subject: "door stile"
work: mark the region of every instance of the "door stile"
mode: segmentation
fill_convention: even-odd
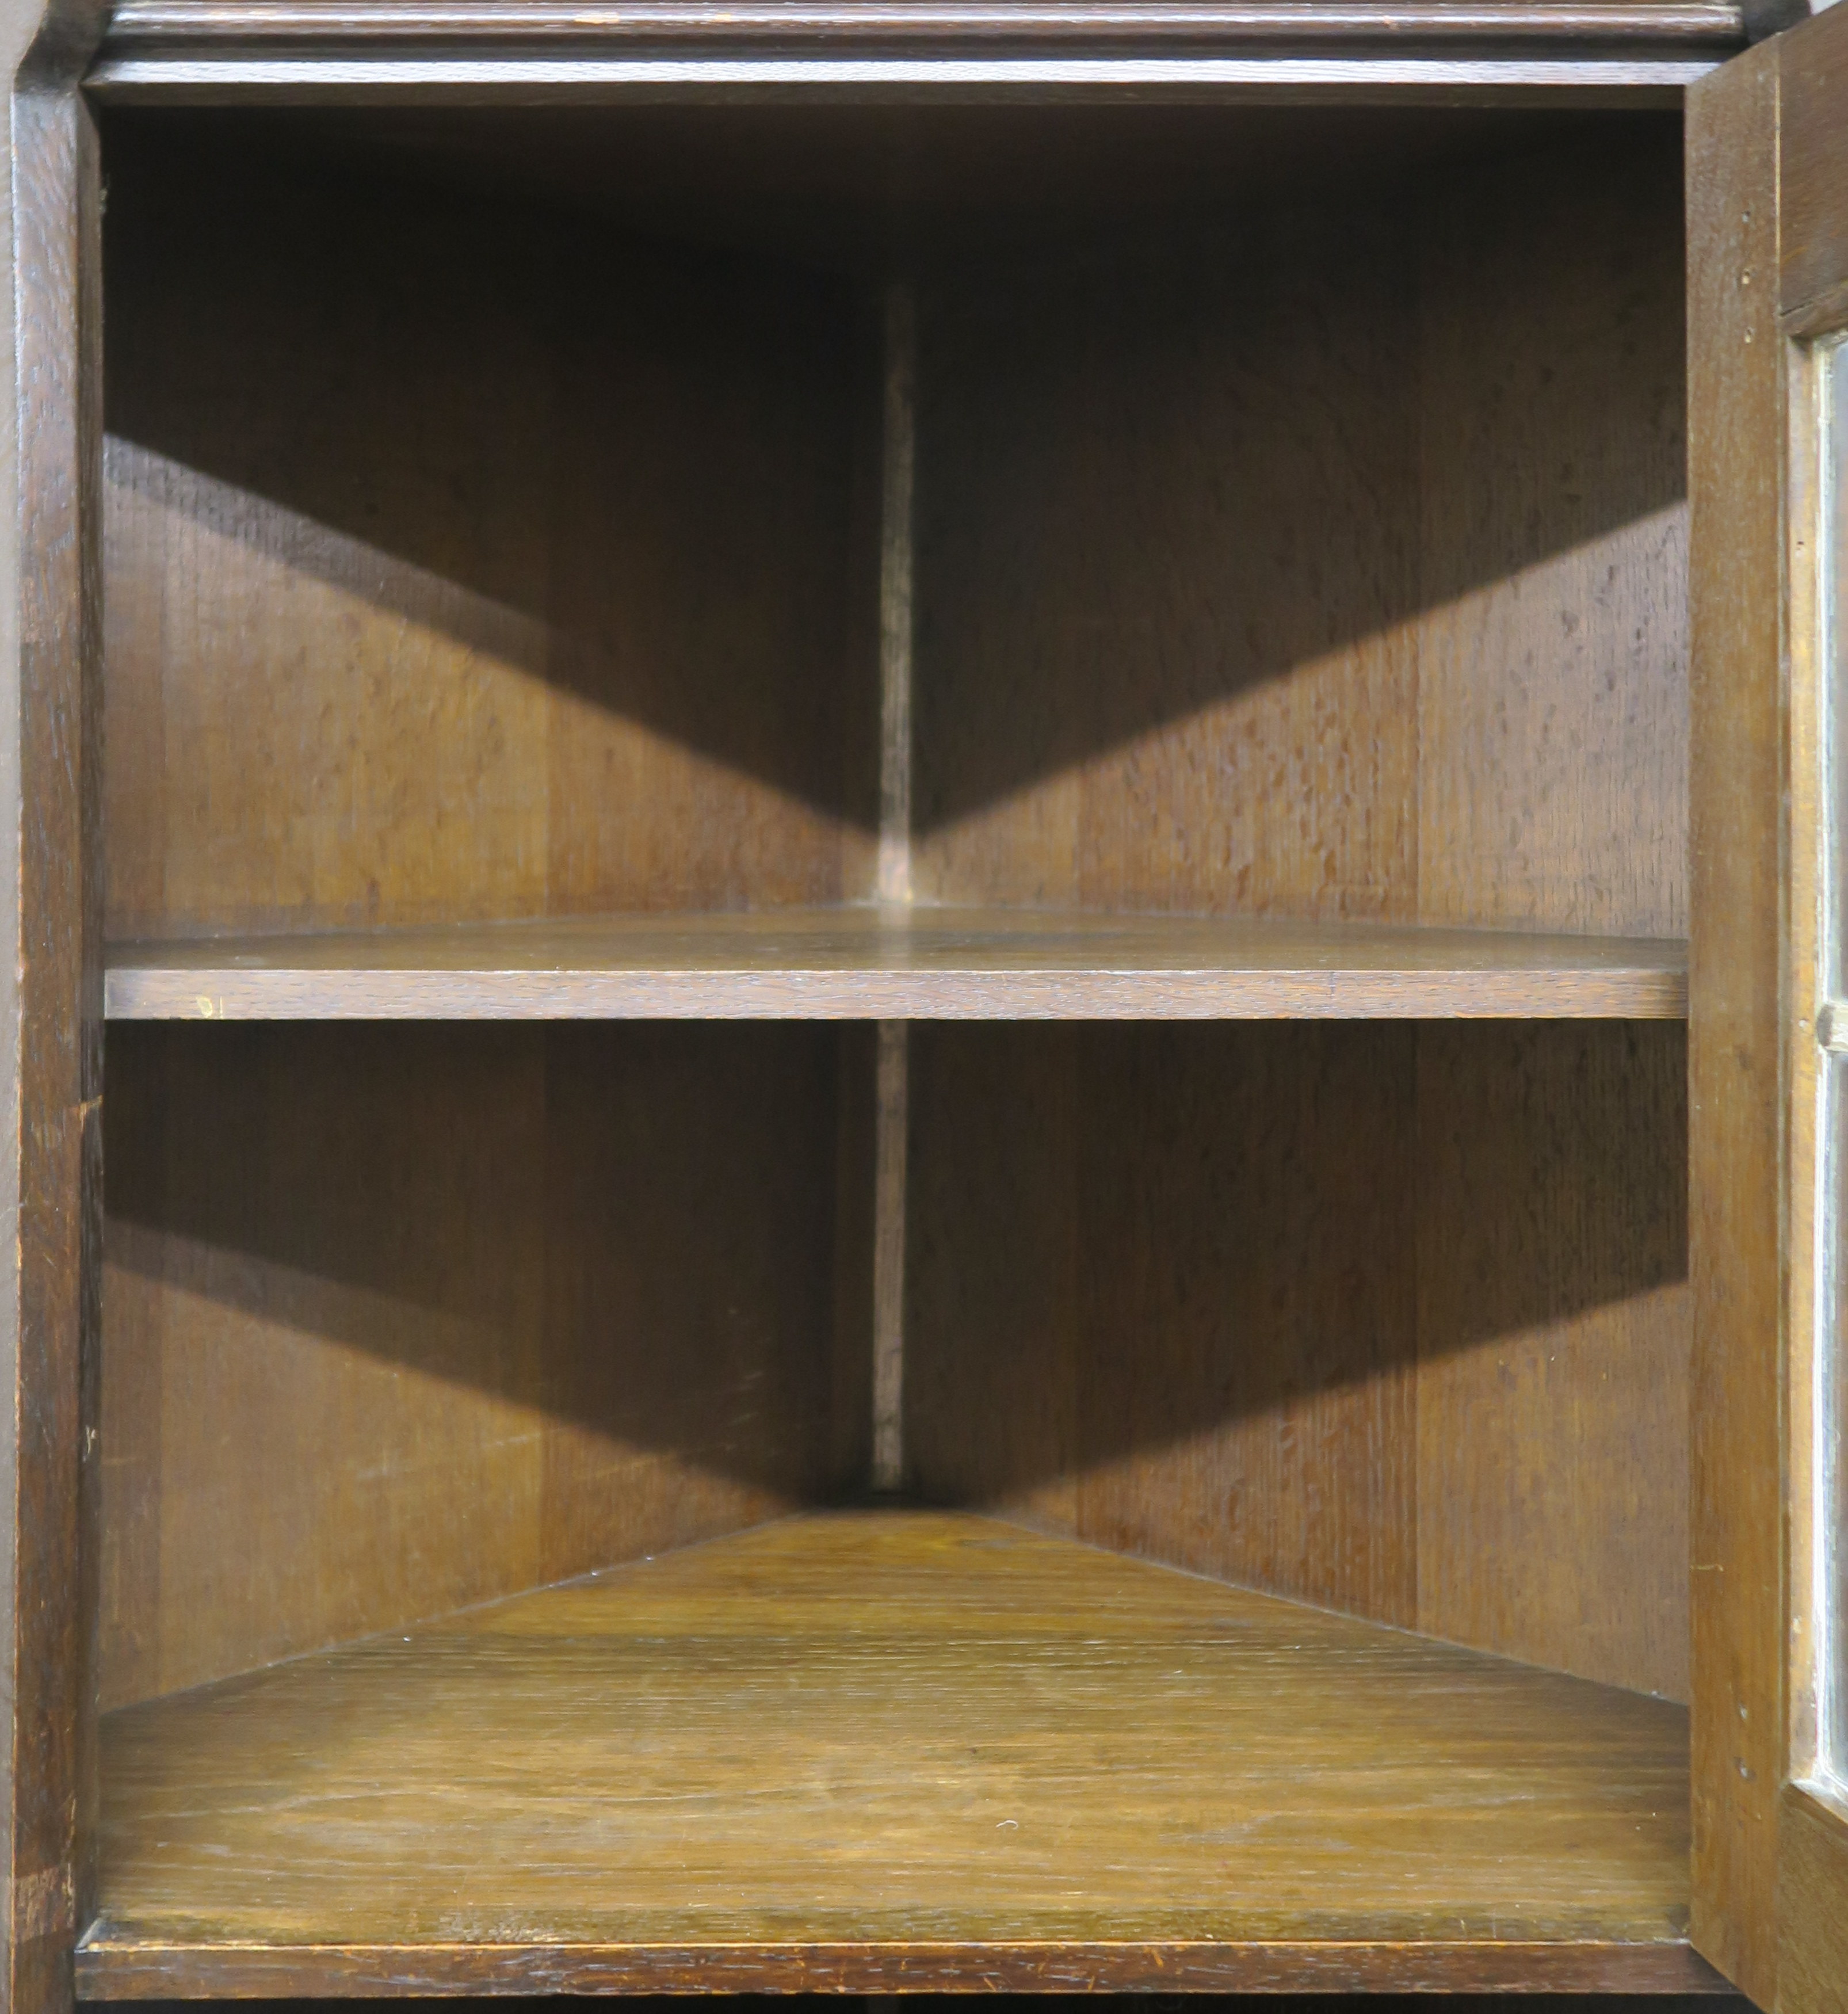
[[[1840,1450],[1848,1413],[1848,6],[1776,36],[1695,87],[1689,98],[1689,481],[1692,515],[1693,901],[1691,994],[1692,1256],[1696,1304],[1692,1436],[1694,1943],[1757,2002],[1784,2014],[1848,2010],[1848,1485]]]
[[[1785,373],[1778,324],[1779,60],[1775,41],[1736,59],[1689,91],[1686,112],[1690,540],[1690,1264],[1693,1300],[1690,1503],[1693,1944],[1745,1993],[1768,2008],[1775,1994],[1777,1796],[1783,1767],[1782,1446],[1778,1338],[1783,1317],[1782,1065],[1785,761],[1783,686]]]

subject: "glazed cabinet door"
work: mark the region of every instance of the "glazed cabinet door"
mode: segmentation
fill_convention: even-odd
[[[1691,1048],[1696,1353],[1693,1429],[1694,1942],[1762,2006],[1804,2014],[1848,2007],[1848,5],[1815,17],[1724,67],[1690,93],[1688,124],[1694,888]]]

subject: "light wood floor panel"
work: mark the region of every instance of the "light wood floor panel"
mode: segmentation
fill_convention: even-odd
[[[800,1977],[801,1954],[885,1951],[893,1976],[957,1976],[981,1946],[1018,1952],[1048,1941],[1147,1954],[1148,1984],[1205,1944],[1223,1948],[1227,1977],[1244,1947],[1434,1948],[1534,1951],[1533,1977],[1575,1976],[1552,1958],[1595,1951],[1603,1980],[1699,1984],[1682,1943],[1687,1902],[1686,1715],[1670,1706],[962,1514],[870,1510],[804,1517],[122,1711],[106,1719],[101,1916],[78,1958],[84,1992],[313,1988],[335,1977],[456,1984],[520,1976],[520,1952],[544,1945],[551,1975],[668,1978],[694,1949],[756,1954],[757,1979]]]

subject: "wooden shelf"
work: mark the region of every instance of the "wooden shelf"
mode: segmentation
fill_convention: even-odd
[[[106,1009],[110,1019],[827,1018],[1682,1018],[1686,1012],[1686,948],[1681,943],[1380,926],[865,907],[734,914],[690,915],[116,945],[109,955]]]
[[[1716,1980],[1684,1943],[1689,1896],[1688,1717],[1679,1707],[1274,1600],[972,1516],[880,1510],[806,1516],[106,1716],[99,1916],[77,1955],[78,1989],[88,1998],[441,1991],[940,1986],[1699,1988]]]

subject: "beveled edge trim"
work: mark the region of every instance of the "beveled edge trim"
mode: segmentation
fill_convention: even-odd
[[[1421,87],[1443,90],[1682,89],[1746,41],[1742,0],[1412,0],[1399,9],[1377,0],[127,0],[113,13],[90,84],[116,96],[364,95],[394,88],[421,94],[697,93],[762,90],[1028,92],[1191,89],[1208,96],[1246,88]]]
[[[995,4],[995,0],[747,0],[735,6],[695,0],[594,0],[581,8],[537,0],[385,0],[373,7],[336,0],[126,0],[109,20],[104,49],[231,45],[242,48],[289,44],[385,46],[645,44],[656,47],[971,42],[1078,48],[1101,42],[1238,45],[1277,41],[1322,44],[1373,39],[1397,48],[1483,42],[1738,45],[1744,38],[1742,11],[1736,0],[1416,0],[1403,7],[1350,0],[1113,0],[1113,4]]]
[[[359,1997],[395,1994],[689,1991],[866,1991],[945,1988],[981,1991],[1226,1991],[1352,1987],[1729,1993],[1732,1989],[1684,1941],[1555,1942],[1279,1941],[1269,1942],[769,1944],[699,1945],[295,1945],[111,1941],[106,1926],[77,1948],[75,1980],[79,1998]]]
[[[1279,89],[1306,94],[1420,90],[1442,97],[1528,91],[1545,98],[1567,91],[1656,93],[1667,103],[1717,66],[1722,56],[1419,58],[1386,52],[1330,57],[1007,58],[650,57],[250,52],[221,51],[213,54],[107,53],[86,78],[86,88],[107,99],[207,102],[256,99],[310,103],[403,95],[488,103],[609,99],[706,99],[743,95],[1037,97],[1091,95],[1117,100],[1141,95],[1209,99]]]

